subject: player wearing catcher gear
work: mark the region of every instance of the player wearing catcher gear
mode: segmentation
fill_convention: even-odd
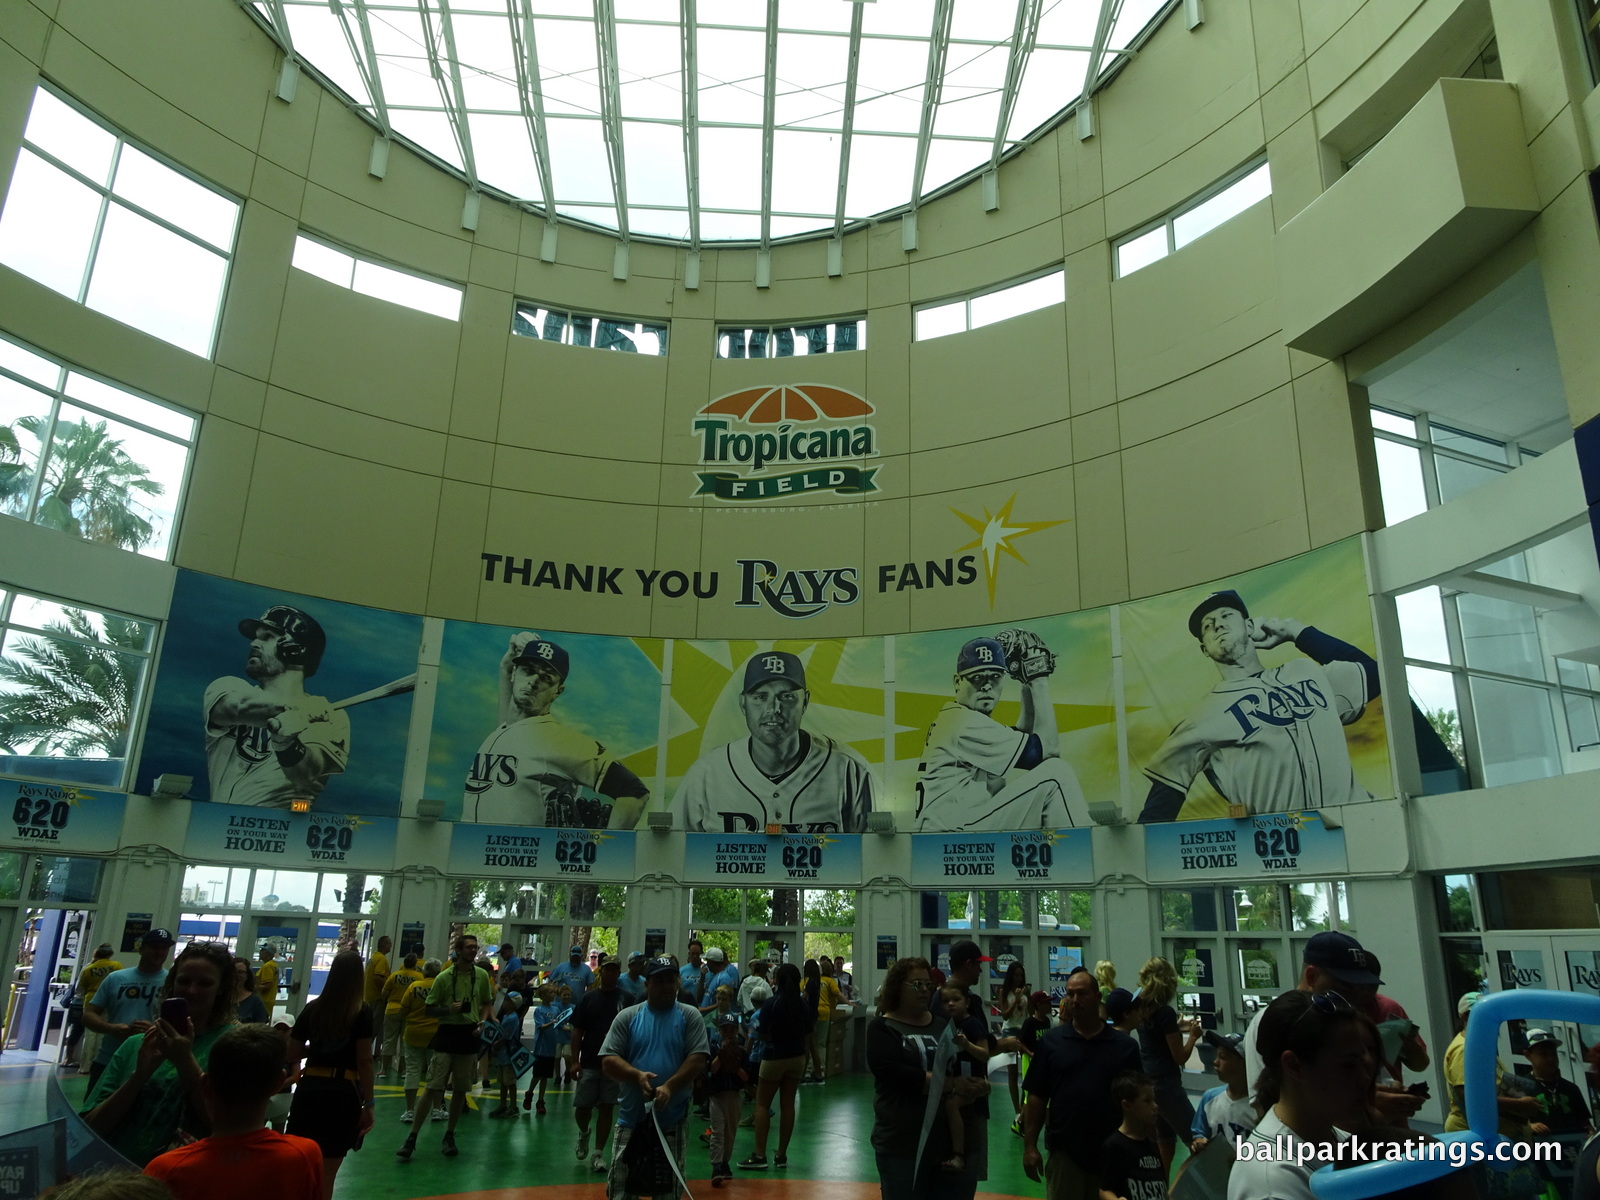
[[[1175,728],[1144,769],[1153,782],[1139,822],[1176,820],[1194,782],[1203,774],[1222,797],[1254,814],[1314,809],[1372,798],[1355,779],[1343,727],[1357,720],[1370,700],[1380,694],[1376,660],[1354,647],[1297,620],[1281,618],[1252,619],[1240,594],[1229,589],[1210,594],[1191,613],[1188,626],[1202,653],[1216,664],[1222,678],[1199,709]],[[1306,657],[1265,669],[1257,653],[1291,641]]]
[[[690,766],[674,798],[673,807],[683,828],[691,831],[733,833],[761,832],[768,823],[780,824],[793,833],[863,832],[872,806],[872,780],[865,763],[848,748],[826,736],[800,727],[809,701],[802,661],[790,652],[766,651],[753,656],[746,667],[739,703],[751,737],[712,749]]]
[[[462,819],[469,822],[573,828],[633,828],[648,798],[648,790],[637,776],[613,759],[602,744],[557,720],[550,712],[569,675],[569,656],[562,647],[527,631],[513,635],[499,667],[499,727],[486,738],[474,760],[465,787]]]
[[[1057,828],[1088,825],[1087,805],[1071,767],[1062,759],[1046,672],[1031,674],[1024,683],[1019,727],[1007,729],[990,715],[1000,697],[1006,675],[1053,668],[1054,659],[1035,635],[1010,629],[1002,635],[1015,650],[1010,657],[1000,639],[980,638],[967,642],[959,652],[954,679],[955,699],[942,708],[929,728],[919,773],[916,829],[920,832]],[[1021,772],[1008,780],[1007,772]]]
[[[238,630],[250,643],[245,671],[249,678],[223,677],[211,682],[204,695],[205,735],[211,801],[288,809],[297,800],[310,801],[322,792],[330,775],[344,772],[350,754],[350,722],[345,712],[331,709],[326,698],[305,693],[303,682],[317,671],[326,647],[326,635],[316,620],[298,608],[275,604],[258,619],[240,620]]]

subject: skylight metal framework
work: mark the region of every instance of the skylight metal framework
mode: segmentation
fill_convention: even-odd
[[[541,211],[549,222],[570,221],[641,239],[679,243],[732,242],[759,246],[795,238],[841,235],[851,227],[913,211],[927,199],[997,167],[1109,80],[1179,0],[743,0],[237,0],[295,62],[315,73],[388,138],[403,140],[477,190]]]

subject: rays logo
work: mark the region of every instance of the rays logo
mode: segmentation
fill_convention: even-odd
[[[709,495],[736,502],[789,498],[815,491],[858,496],[879,490],[873,478],[878,468],[863,468],[852,461],[878,455],[874,426],[866,423],[847,424],[873,414],[873,407],[861,397],[839,388],[815,383],[745,389],[719,398],[701,409],[692,424],[699,443],[700,464],[736,468],[697,473],[699,487],[694,496]],[[797,469],[768,473],[768,469],[794,463]],[[736,466],[748,466],[749,474],[740,472]]]
[[[761,559],[739,559],[740,595],[734,603],[737,607],[768,607],[778,614],[792,618],[813,617],[835,603],[845,605],[856,603],[860,595],[858,572],[854,567],[790,570],[781,570],[775,561]],[[767,669],[781,671],[781,659],[780,666]]]

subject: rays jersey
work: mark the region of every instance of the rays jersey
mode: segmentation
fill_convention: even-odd
[[[687,772],[673,800],[673,810],[687,831],[733,833],[762,832],[768,823],[781,824],[790,833],[863,832],[872,803],[872,781],[864,761],[831,738],[800,729],[800,756],[795,766],[778,778],[767,777],[753,762],[749,737],[718,748],[698,759]]]
[[[242,702],[260,696],[261,690],[251,681],[236,677],[223,677],[213,681],[204,694],[205,737],[211,800],[215,802],[287,809],[295,798],[314,798],[325,788],[328,776],[343,772],[349,759],[350,723],[345,711],[332,709],[325,697],[307,695],[301,708],[312,723],[297,737],[301,750],[281,753],[273,749],[267,727],[228,722],[228,712]]]
[[[474,759],[465,787],[462,819],[469,822],[575,828],[607,828],[613,801],[595,790],[614,760],[603,745],[545,713],[502,724],[486,738]]]
[[[1358,662],[1337,661],[1322,665],[1301,657],[1253,676],[1219,681],[1198,710],[1175,728],[1144,770],[1151,779],[1185,794],[1202,772],[1221,796],[1254,814],[1314,809],[1372,798],[1355,779],[1342,726],[1358,720],[1368,700],[1366,672]]]
[[[1081,807],[1081,790],[1066,763],[1058,758],[1036,762],[1009,786],[1004,776],[1021,765],[1033,735],[1004,725],[987,714],[952,701],[945,704],[929,727],[923,756],[918,765],[916,830],[933,831],[1038,828],[1043,819],[1052,827],[1074,824],[1068,810],[1075,799]]]

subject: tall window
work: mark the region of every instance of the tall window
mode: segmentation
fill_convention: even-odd
[[[130,732],[135,726],[156,631],[153,623],[22,593],[0,590],[0,774],[111,788],[120,788],[125,771]]]
[[[234,199],[163,162],[42,85],[36,92],[0,223],[0,262],[91,308],[203,357],[211,353],[241,205]]]
[[[1539,455],[1513,441],[1502,441],[1432,420],[1427,414],[1409,414],[1373,406],[1371,413],[1386,522],[1392,525],[1478,488]]]
[[[1263,156],[1194,199],[1175,209],[1148,225],[1118,240],[1114,247],[1117,277],[1124,277],[1176,251],[1271,195],[1272,188],[1269,166]]]
[[[195,417],[68,368],[16,342],[0,337],[0,513],[50,527],[87,540],[168,559],[196,427]]]

